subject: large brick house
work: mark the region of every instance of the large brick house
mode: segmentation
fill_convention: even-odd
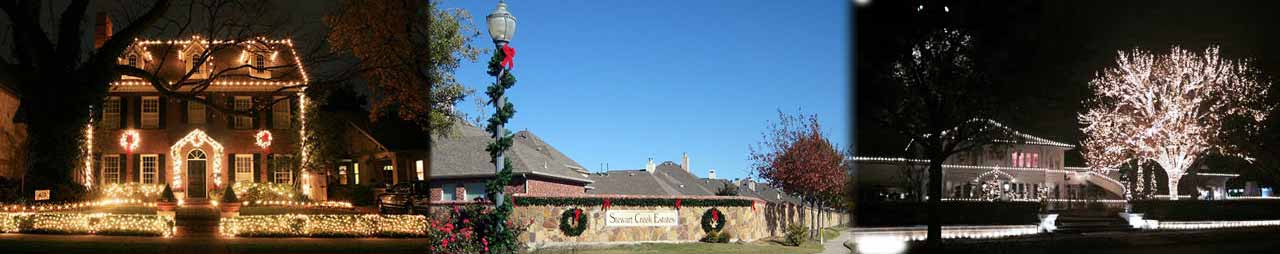
[[[157,77],[173,81],[190,72],[192,81],[202,81],[212,76],[216,77],[200,95],[211,103],[240,111],[256,108],[266,108],[248,116],[217,112],[204,104],[166,96],[138,77],[124,76],[110,84],[108,95],[101,107],[94,109],[94,127],[88,143],[91,147],[86,167],[89,186],[121,183],[168,184],[180,198],[200,200],[207,197],[208,192],[232,182],[298,183],[301,179],[298,154],[302,132],[301,106],[304,102],[300,87],[309,81],[289,39],[262,39],[234,42],[203,39],[194,36],[184,40],[138,40],[119,57],[118,62],[154,72]],[[110,36],[110,22],[105,26],[99,25],[96,36]],[[269,145],[260,147],[260,133],[270,133]],[[206,52],[209,56],[204,64],[197,66],[193,60]],[[229,70],[246,64],[265,69],[245,68]],[[305,191],[314,185],[310,182],[303,182]]]

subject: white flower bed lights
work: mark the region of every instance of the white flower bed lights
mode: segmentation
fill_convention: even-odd
[[[222,218],[220,224],[220,232],[226,236],[314,237],[412,237],[423,236],[427,227],[425,215],[363,215],[353,214],[331,215],[313,215],[287,214],[285,215],[251,215],[226,218]]]
[[[115,235],[129,235],[172,236],[174,229],[174,221],[168,217],[153,215],[131,215],[96,213],[91,214],[69,213],[0,213],[0,232],[9,233],[19,232],[24,233],[84,234]]]

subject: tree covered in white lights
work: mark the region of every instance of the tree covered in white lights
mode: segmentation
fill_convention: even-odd
[[[1137,49],[1119,52],[1116,65],[1101,72],[1088,84],[1094,94],[1087,111],[1079,116],[1084,136],[1082,144],[1084,156],[1090,167],[1096,170],[1115,167],[1128,162],[1153,162],[1164,169],[1168,177],[1168,189],[1172,199],[1177,199],[1179,180],[1198,158],[1211,152],[1250,160],[1237,145],[1226,142],[1227,138],[1225,125],[1230,121],[1244,121],[1256,124],[1266,119],[1269,108],[1264,104],[1268,86],[1258,81],[1256,73],[1247,62],[1222,59],[1216,45],[1201,53],[1188,51],[1175,46],[1168,54],[1155,54]],[[1253,128],[1259,125],[1253,124],[1241,128]]]

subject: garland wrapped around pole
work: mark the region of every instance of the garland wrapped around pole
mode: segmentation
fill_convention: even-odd
[[[486,148],[495,166],[495,177],[486,183],[488,198],[494,201],[495,205],[493,212],[488,214],[490,223],[486,223],[489,228],[484,230],[489,234],[480,234],[486,236],[491,249],[504,250],[514,250],[519,246],[516,233],[506,226],[513,209],[513,203],[504,198],[503,190],[510,184],[512,176],[512,162],[503,155],[512,145],[513,137],[505,131],[504,126],[511,119],[515,112],[514,105],[506,100],[505,94],[506,90],[514,86],[516,80],[504,63],[509,63],[511,57],[504,53],[509,51],[513,53],[515,49],[501,50],[505,48],[511,48],[501,41],[489,63],[487,74],[496,78],[495,82],[487,88],[486,93],[490,99],[489,103],[496,108],[494,113],[488,120],[487,130],[494,139]]]

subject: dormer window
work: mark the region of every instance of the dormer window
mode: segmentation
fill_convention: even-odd
[[[192,72],[199,75],[202,71],[202,68],[200,68],[198,58],[199,60],[200,55],[198,54],[193,54],[190,59],[190,69],[194,71]]]
[[[127,61],[128,65],[137,68],[142,68],[139,64],[138,57],[136,54],[130,54],[127,59]]]
[[[254,57],[254,65],[255,69],[254,72],[259,73],[264,73],[265,71],[265,56],[261,54],[255,54]]]

